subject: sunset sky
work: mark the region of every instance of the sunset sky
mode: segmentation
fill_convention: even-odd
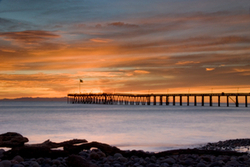
[[[6,0],[0,0],[0,99],[7,98],[34,97],[62,97],[70,93],[79,93],[79,78],[84,81],[80,84],[82,93],[97,92],[162,93],[185,92],[250,92],[250,0],[135,0]]]

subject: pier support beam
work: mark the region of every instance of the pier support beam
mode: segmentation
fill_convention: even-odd
[[[236,94],[236,107],[239,107],[238,96]]]
[[[146,105],[147,99],[146,97],[143,97],[143,105]]]
[[[245,99],[245,107],[248,107],[247,96],[246,94]]]
[[[148,96],[147,97],[147,105],[150,105],[151,101],[150,103],[150,98],[152,97]]]
[[[202,106],[204,106],[204,95],[202,95]]]
[[[229,107],[229,96],[227,96],[227,107]]]
[[[198,97],[194,96],[194,106],[197,106],[197,98]]]
[[[166,105],[169,105],[169,96],[166,96]]]
[[[131,95],[130,100],[130,105],[134,105],[134,99]]]
[[[156,96],[154,96],[154,105],[156,105]]]
[[[218,105],[220,108],[220,96],[218,96]]]
[[[107,104],[107,96],[105,96],[104,100],[104,104]]]
[[[173,96],[173,107],[175,104],[175,96]]]
[[[210,106],[212,106],[212,96],[210,94]]]
[[[160,96],[160,105],[164,104],[162,102],[162,96]]]
[[[187,96],[187,106],[189,106],[189,96]]]
[[[182,106],[182,96],[180,96],[180,106]]]

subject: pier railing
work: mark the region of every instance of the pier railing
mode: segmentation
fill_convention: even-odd
[[[197,106],[198,102],[198,98],[202,98],[199,102],[203,107],[205,103],[205,97],[209,97],[209,106],[213,106],[213,105],[216,100],[217,105],[220,106],[221,104],[221,97],[226,97],[226,105],[229,106],[229,103],[234,103],[236,107],[239,107],[239,97],[243,97],[244,99],[245,107],[248,107],[248,96],[250,96],[250,93],[227,93],[221,92],[223,93],[190,93],[168,94],[139,94],[117,93],[98,93],[68,94],[67,98],[67,102],[72,104],[76,103],[97,104],[109,104],[132,105],[152,105],[150,104],[157,105],[170,105],[170,99],[172,99],[172,105],[176,105],[177,102],[178,102],[181,107],[185,102],[188,106],[191,104],[189,103],[193,103],[193,106]],[[187,97],[184,103],[183,98],[183,97]],[[190,99],[192,96],[193,98],[192,102]],[[178,97],[179,101],[177,101]]]

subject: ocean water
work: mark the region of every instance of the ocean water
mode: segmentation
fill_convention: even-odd
[[[250,129],[250,108],[241,107],[237,108],[236,107],[182,106],[177,106],[117,105],[85,104],[68,104],[65,102],[2,102],[0,104],[0,133],[13,132],[17,132],[29,138],[29,143],[40,143],[48,139],[55,142],[60,142],[71,139],[85,139],[89,141],[96,141],[116,146],[124,150],[132,150],[132,149],[157,152],[171,149],[186,148],[191,148],[209,142],[216,142],[222,140],[241,138],[250,138],[249,127]]]

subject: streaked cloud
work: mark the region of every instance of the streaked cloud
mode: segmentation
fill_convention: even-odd
[[[140,74],[146,74],[151,73],[149,71],[141,70],[136,70],[133,72]]]
[[[111,42],[113,40],[107,39],[95,38],[97,39],[90,39],[91,41],[99,43],[104,43]]]
[[[132,24],[121,22],[111,22],[113,23],[108,23],[109,26],[124,27],[133,28],[140,27],[138,25]]]
[[[206,71],[211,71],[215,70],[215,68],[206,68]]]
[[[198,62],[192,61],[180,61],[176,63],[176,65],[180,65],[193,64],[197,64],[201,62],[196,61]]]
[[[0,37],[4,37],[5,40],[12,40],[23,43],[28,44],[30,44],[39,43],[39,42],[48,40],[52,38],[56,38],[60,37],[60,36],[47,31],[37,30],[26,30],[28,31],[14,32],[10,32],[0,33]]]

